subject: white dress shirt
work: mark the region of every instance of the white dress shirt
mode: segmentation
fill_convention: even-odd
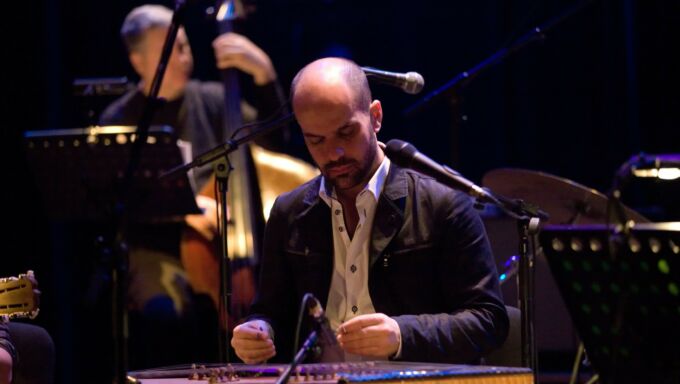
[[[334,266],[330,289],[325,311],[332,328],[335,332],[342,323],[359,315],[375,313],[368,289],[369,248],[372,226],[379,197],[382,191],[390,166],[390,160],[385,156],[384,159],[363,190],[357,195],[356,204],[359,220],[352,239],[349,238],[345,224],[343,208],[334,190],[329,194],[326,187],[326,181],[322,178],[319,193],[320,198],[330,207],[332,220],[334,252]],[[346,354],[346,360],[356,360],[357,358]]]

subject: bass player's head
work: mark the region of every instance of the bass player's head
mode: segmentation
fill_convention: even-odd
[[[141,79],[140,86],[147,95],[157,68],[166,36],[171,23],[173,14],[171,10],[161,5],[142,5],[129,12],[124,21],[120,32],[128,52],[130,63]],[[184,29],[180,28],[173,46],[173,50],[164,75],[159,96],[171,100],[180,96],[190,78],[193,68],[193,59],[191,49]]]

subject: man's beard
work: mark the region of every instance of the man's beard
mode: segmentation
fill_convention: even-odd
[[[369,144],[368,151],[363,159],[359,160],[349,159],[344,157],[332,162],[326,164],[323,168],[322,172],[326,180],[331,183],[336,190],[344,190],[351,189],[363,183],[367,183],[371,169],[377,155],[377,148],[376,144],[377,140],[374,136]],[[329,176],[331,168],[342,166],[344,165],[351,165],[355,168],[341,175],[335,176]]]

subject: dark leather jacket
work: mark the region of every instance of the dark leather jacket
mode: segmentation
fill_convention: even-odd
[[[369,291],[375,310],[394,318],[399,324],[402,337],[401,360],[455,363],[471,363],[504,341],[508,330],[508,319],[501,296],[496,268],[484,227],[469,197],[448,188],[425,176],[392,164],[376,210],[369,251]],[[321,177],[317,177],[299,188],[279,197],[273,207],[266,230],[259,292],[252,309],[252,318],[265,318],[274,328],[278,360],[289,361],[292,355],[291,347],[300,300],[307,291],[313,293],[322,303],[326,303],[330,287],[333,264],[333,244],[330,209],[318,196]]]

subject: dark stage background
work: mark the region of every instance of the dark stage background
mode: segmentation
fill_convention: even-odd
[[[373,87],[374,97],[382,100],[386,115],[380,139],[400,138],[408,141],[436,160],[447,163],[477,183],[490,169],[516,167],[545,171],[605,192],[618,166],[637,152],[664,153],[680,151],[680,58],[676,51],[680,35],[680,3],[672,0],[594,0],[545,34],[545,39],[529,45],[484,72],[453,97],[442,97],[416,116],[402,117],[403,110],[420,99],[379,84]],[[72,82],[77,78],[133,76],[117,32],[126,13],[140,1],[54,1],[33,2],[5,15],[5,63],[3,72],[3,163],[5,170],[3,243],[6,247],[0,271],[4,277],[34,268],[43,290],[42,312],[35,322],[46,327],[57,341],[59,383],[82,382],[98,374],[105,378],[111,362],[110,349],[100,347],[109,341],[105,321],[92,326],[92,319],[106,319],[107,306],[103,297],[97,304],[84,304],[98,260],[85,251],[97,230],[49,222],[41,204],[39,189],[24,158],[22,135],[27,130],[84,127],[92,121],[87,111],[97,111],[111,99],[86,99],[72,95]],[[250,2],[256,9],[242,25],[244,33],[270,54],[285,90],[298,69],[315,58],[331,55],[347,56],[362,65],[397,71],[418,71],[426,78],[425,95],[539,25],[579,3],[565,0],[449,1],[409,1],[271,0]],[[624,191],[624,201],[656,221],[680,220],[678,183],[635,182]],[[195,61],[195,77],[202,79],[217,79],[210,43],[216,34],[213,23],[202,14],[209,1],[191,1],[186,23]],[[540,340],[546,370],[571,365],[550,362],[553,351],[570,357],[575,339],[564,312],[545,321],[560,324],[568,330]],[[514,234],[494,220],[489,230],[500,260],[514,250]],[[307,159],[300,137],[295,137],[291,153]],[[565,342],[550,342],[563,337]]]

